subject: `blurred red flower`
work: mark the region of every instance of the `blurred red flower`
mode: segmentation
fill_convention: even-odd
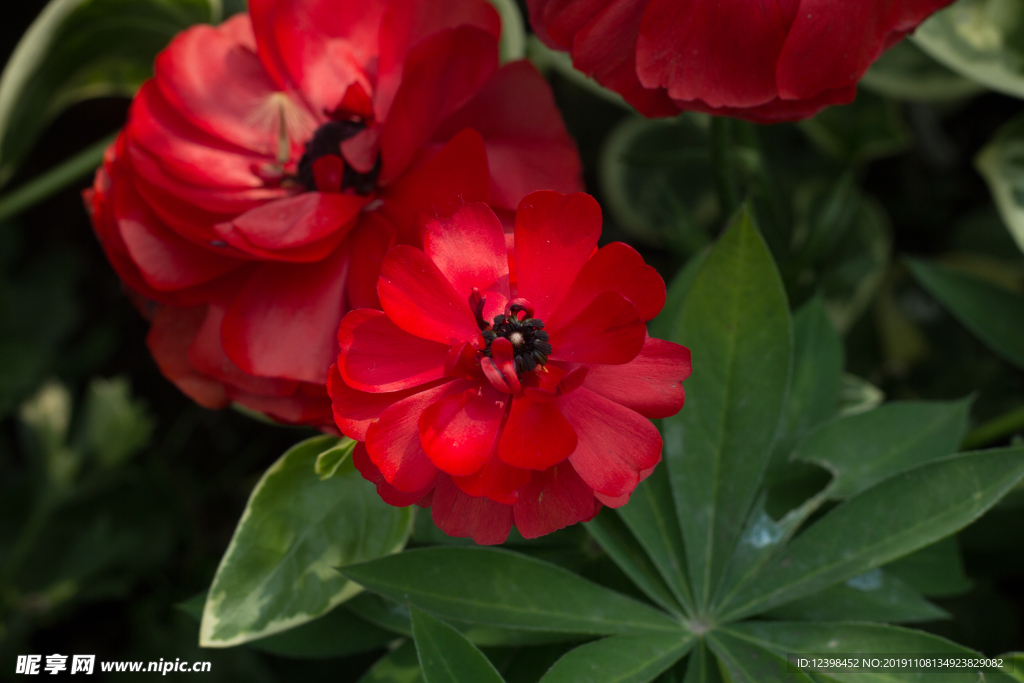
[[[543,191],[527,195],[517,210],[513,235],[506,236],[498,219],[486,204],[466,204],[449,217],[428,223],[423,249],[395,246],[384,259],[377,287],[383,310],[355,310],[344,316],[338,334],[341,351],[328,383],[338,427],[358,442],[353,462],[390,505],[429,504],[435,523],[447,533],[490,545],[504,541],[513,523],[529,539],[592,517],[603,504],[616,507],[625,503],[636,486],[661,460],[662,438],[648,419],[674,415],[685,403],[682,382],[690,373],[690,352],[683,346],[647,337],[645,324],[665,305],[665,286],[660,276],[630,247],[619,242],[595,249],[601,229],[601,210],[591,196]]]
[[[878,57],[934,12],[950,4],[954,0],[736,0],[729,2],[662,0],[527,0],[532,26],[542,41],[550,47],[571,52],[574,65],[623,97],[646,116],[671,116],[682,110],[692,110],[768,123],[807,118],[828,105],[849,103],[855,97],[857,81]]]
[[[484,201],[509,214],[525,194],[541,187],[575,191],[581,185],[579,159],[543,78],[525,61],[498,67],[499,16],[485,0],[367,0],[338,3],[321,0],[251,0],[249,14],[238,15],[218,26],[196,26],[178,35],[156,61],[154,78],[144,85],[132,105],[127,126],[110,150],[86,199],[98,236],[109,258],[152,322],[148,345],[165,375],[202,406],[223,407],[233,400],[287,422],[334,426],[325,386],[327,371],[337,354],[336,331],[345,310],[379,306],[375,287],[381,258],[394,244],[421,244],[422,224],[467,202]]]

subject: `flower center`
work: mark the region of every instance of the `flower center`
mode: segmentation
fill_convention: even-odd
[[[525,299],[516,299],[510,302],[505,314],[494,317],[493,324],[487,324],[482,315],[485,299],[475,288],[469,300],[482,336],[486,342],[486,348],[480,352],[482,357],[492,357],[491,346],[493,341],[500,337],[508,340],[512,346],[516,372],[518,376],[534,370],[538,365],[543,366],[552,350],[547,332],[543,331],[544,325],[543,321],[532,317],[533,308]]]
[[[343,166],[340,189],[343,192],[350,188],[360,195],[368,195],[374,191],[381,168],[381,158],[379,154],[374,166],[368,173],[360,173],[345,162],[341,155],[341,143],[362,131],[366,124],[360,120],[334,120],[321,125],[306,144],[304,153],[300,159],[298,165],[296,180],[309,191],[318,191],[318,186],[313,164],[325,157],[336,156]]]

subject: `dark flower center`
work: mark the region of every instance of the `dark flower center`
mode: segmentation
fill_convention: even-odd
[[[362,120],[334,120],[321,125],[306,144],[304,153],[299,161],[296,180],[309,191],[317,191],[317,187],[313,167],[314,162],[325,156],[331,155],[342,158],[340,147],[342,142],[356,135],[366,127]],[[379,154],[373,169],[366,173],[360,173],[346,163],[344,168],[341,186],[342,192],[350,188],[360,195],[368,195],[374,191],[381,168],[381,158]]]
[[[482,335],[487,344],[481,355],[487,357],[492,357],[491,346],[493,341],[500,337],[507,339],[512,345],[516,373],[521,376],[525,372],[533,371],[538,365],[543,366],[552,350],[547,332],[543,331],[544,325],[543,321],[532,317],[533,308],[525,300],[517,299],[510,303],[507,314],[495,316],[492,324],[487,324],[482,315],[485,299],[475,287],[469,301]],[[521,312],[525,316],[520,319]]]

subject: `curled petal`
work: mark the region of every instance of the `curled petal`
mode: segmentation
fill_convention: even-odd
[[[591,488],[581,479],[570,463],[564,463],[546,470],[533,473],[530,481],[519,489],[519,498],[514,507],[515,526],[525,538],[535,538],[590,518],[600,509]]]
[[[409,492],[419,491],[431,486],[438,474],[438,470],[432,463],[422,448],[419,433],[419,419],[425,409],[447,391],[447,386],[441,385],[418,393],[394,404],[382,412],[380,418],[368,428],[365,443],[370,459],[380,470],[389,484],[402,491]]]
[[[629,362],[642,350],[646,336],[646,328],[635,305],[616,292],[604,292],[596,297],[591,303],[568,322],[554,318],[548,327],[552,349],[550,359],[578,363],[601,364],[621,364]]]
[[[513,520],[513,506],[498,503],[484,496],[477,497],[464,493],[447,475],[440,475],[437,480],[431,505],[432,519],[437,526],[448,535],[456,537],[470,537],[477,543],[483,545],[494,545],[505,541],[511,528]]]
[[[402,491],[389,484],[379,469],[370,459],[364,443],[356,443],[352,456],[354,465],[364,478],[375,485],[378,493],[384,501],[390,505],[398,507],[406,507],[418,502],[432,491],[432,484],[421,490],[410,492]]]
[[[512,402],[512,406],[498,445],[498,456],[507,464],[524,469],[545,470],[564,460],[576,449],[578,435],[553,402],[537,402],[525,397],[515,397]]]
[[[408,334],[392,322],[383,312],[365,309],[348,313],[342,321],[338,331],[340,350],[337,366],[346,384],[358,390],[375,393],[403,391],[443,377],[449,347]]]
[[[434,464],[443,471],[454,476],[468,476],[478,471],[493,454],[509,397],[486,384],[477,384],[467,389],[463,381],[455,381],[450,387],[447,394],[424,410],[419,420],[421,446]]]
[[[691,374],[690,351],[686,347],[659,339],[647,337],[642,350],[631,362],[620,365],[591,365],[583,383],[584,387],[651,419],[670,417],[683,408],[685,393],[682,382]]]

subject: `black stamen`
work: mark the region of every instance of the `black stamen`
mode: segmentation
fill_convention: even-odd
[[[317,187],[313,171],[313,163],[324,156],[331,155],[341,157],[341,143],[362,131],[366,127],[362,121],[342,120],[327,122],[319,127],[305,146],[305,151],[298,164],[296,180],[309,191],[317,191]],[[364,195],[369,194],[375,189],[382,163],[379,154],[375,166],[368,173],[360,173],[345,163],[340,190],[352,188],[356,193]]]
[[[486,342],[486,348],[481,354],[491,358],[491,343],[500,336],[512,342],[515,368],[518,375],[535,370],[538,365],[543,366],[552,350],[548,333],[541,330],[544,326],[543,321],[533,318],[518,320],[516,315],[527,308],[513,304],[509,309],[511,315],[507,317],[503,315],[495,316],[493,327],[480,333]],[[478,325],[482,320],[482,314],[478,319]],[[473,300],[472,295],[470,301],[472,306]]]

